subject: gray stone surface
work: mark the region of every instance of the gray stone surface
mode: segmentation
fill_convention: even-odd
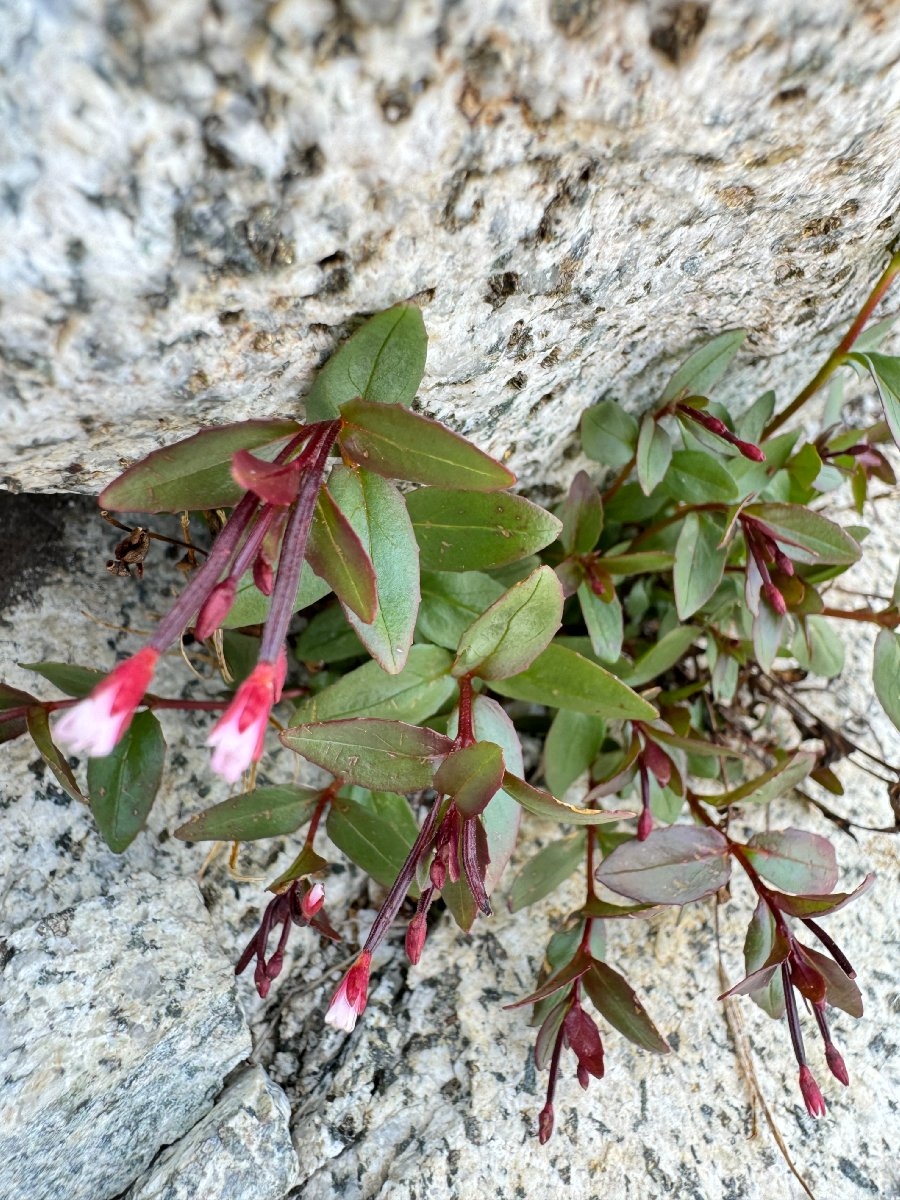
[[[736,382],[744,396],[775,381],[787,392],[807,372],[806,338],[849,317],[897,230],[900,23],[894,4],[837,0],[734,0],[688,5],[611,0],[434,0],[291,0],[263,6],[232,0],[124,5],[98,0],[6,5],[0,36],[3,63],[2,194],[0,473],[9,489],[97,491],[124,463],[197,426],[273,412],[292,414],[314,368],[361,315],[413,296],[423,305],[431,340],[422,404],[507,459],[529,484],[559,473],[582,408],[605,394],[644,408],[673,364],[707,335],[739,325],[752,331]],[[708,9],[706,25],[685,15]]]
[[[10,1200],[105,1200],[118,1194],[150,1162],[159,1147],[181,1137],[210,1106],[227,1072],[250,1051],[250,1038],[229,971],[215,940],[196,885],[188,880],[169,880],[164,888],[154,876],[135,874],[105,895],[47,915],[36,924],[11,933],[4,943],[0,1021],[0,1194]]]
[[[128,1192],[125,1200],[244,1200],[281,1200],[297,1180],[298,1166],[288,1130],[290,1106],[282,1090],[272,1083],[260,1066],[242,1071],[225,1089],[211,1111],[174,1146],[164,1151]]]

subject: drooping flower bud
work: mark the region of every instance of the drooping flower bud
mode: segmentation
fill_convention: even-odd
[[[371,952],[363,951],[345,976],[333,998],[324,1019],[327,1024],[349,1033],[355,1028],[356,1020],[366,1007],[371,957]]]
[[[90,757],[102,757],[110,754],[125,732],[151,681],[160,652],[151,647],[144,647],[129,659],[119,664],[87,697],[65,713],[55,725],[56,737],[74,752],[86,751]]]
[[[237,587],[237,580],[231,576],[215,586],[202,606],[195,621],[194,636],[200,641],[204,641],[219,628],[233,605]]]
[[[833,1076],[839,1080],[845,1086],[849,1086],[849,1074],[844,1059],[834,1044],[830,1042],[825,1046],[826,1057],[826,1061]]]
[[[541,1111],[539,1115],[539,1141],[543,1145],[547,1143],[552,1135],[554,1126],[554,1112],[552,1103],[548,1102]]]
[[[260,662],[238,689],[233,700],[207,737],[207,744],[213,747],[212,769],[233,784],[251,764],[262,756],[266,728],[271,708],[279,698],[284,677],[282,666],[278,663]]]
[[[420,960],[427,933],[425,912],[417,912],[407,927],[405,942],[406,953],[412,965],[417,965]]]
[[[301,902],[301,911],[303,916],[306,920],[310,920],[323,906],[325,897],[324,887],[319,883],[315,883],[303,896]]]
[[[799,1085],[809,1115],[816,1119],[826,1114],[826,1106],[824,1098],[808,1066],[801,1065],[799,1075]]]

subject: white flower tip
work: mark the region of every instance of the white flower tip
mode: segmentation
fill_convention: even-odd
[[[324,1019],[326,1023],[339,1030],[349,1033],[354,1030],[358,1015],[357,1009],[348,1001],[343,987],[341,987],[331,1003]]]

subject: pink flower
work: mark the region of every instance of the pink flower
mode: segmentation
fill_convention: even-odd
[[[284,667],[281,658],[277,663],[260,662],[238,689],[233,700],[208,737],[207,745],[213,746],[212,769],[233,784],[251,763],[259,760],[262,754],[266,729],[271,708],[279,700],[284,679]]]
[[[102,757],[110,754],[126,730],[151,681],[159,655],[158,651],[150,647],[145,647],[126,661],[121,663],[82,701],[64,714],[56,725],[56,736],[74,752],[86,751],[90,757]]]
[[[325,1017],[325,1022],[348,1033],[353,1031],[358,1017],[366,1008],[371,956],[370,951],[363,951],[357,960],[346,974],[332,1000]]]

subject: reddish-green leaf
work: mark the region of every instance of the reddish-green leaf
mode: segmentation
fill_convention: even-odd
[[[28,693],[5,684],[0,683],[0,712],[13,708],[18,708],[41,703],[38,699]],[[36,669],[36,664],[20,664],[29,669]]]
[[[582,916],[601,920],[614,919],[646,919],[662,911],[664,906],[653,904],[617,905],[592,896],[586,902],[580,911]]]
[[[562,589],[555,572],[548,566],[542,566],[507,591],[462,633],[453,670],[455,676],[474,674],[483,679],[498,679],[514,675],[526,669],[549,644],[561,623],[564,599]]]
[[[376,580],[373,565],[362,542],[347,519],[335,503],[326,487],[322,487],[319,493],[309,536],[306,557],[314,572],[328,583],[342,603],[363,622],[370,623],[375,619],[377,608]]]
[[[776,926],[771,911],[765,901],[760,900],[757,904],[748,927],[744,947],[745,967],[748,977],[754,976],[767,962],[775,946],[776,936]],[[782,973],[773,966],[765,983],[749,992],[751,999],[771,1017],[778,1020],[786,1009]]]
[[[427,487],[408,493],[406,500],[421,555],[422,566],[435,571],[477,571],[499,567],[514,562],[540,550],[556,539],[561,529],[561,522],[543,509],[519,496],[505,493],[491,494]]]
[[[533,786],[507,771],[504,777],[504,789],[522,808],[536,816],[551,820],[582,826],[597,825],[620,820],[634,814],[624,811],[611,811],[595,809],[586,809],[571,805],[559,800],[548,792]]]
[[[41,755],[63,789],[72,799],[84,803],[86,799],[77,783],[65,757],[53,741],[47,712],[44,708],[36,706],[28,710],[25,718],[28,731]]]
[[[116,511],[171,512],[232,506],[240,497],[243,489],[231,478],[231,455],[242,449],[254,449],[259,458],[274,458],[289,438],[300,429],[296,422],[280,419],[246,421],[236,424],[204,429],[191,437],[156,451],[133,465],[106,487],[99,497],[101,507]]]
[[[491,680],[491,688],[502,695],[545,705],[613,718],[652,719],[658,715],[654,707],[640,697],[618,678],[584,657],[565,647],[552,643],[530,666],[526,671],[502,680]]]
[[[342,423],[339,438],[345,457],[377,474],[422,484],[489,492],[507,488],[515,484],[515,476],[503,466],[469,442],[438,422],[410,411],[400,405],[371,402],[357,398],[341,406]]]
[[[594,961],[583,978],[583,984],[592,1003],[611,1025],[636,1045],[651,1052],[663,1054],[668,1053],[670,1048],[653,1023],[634,991],[622,975],[601,961]]]
[[[193,816],[175,831],[175,836],[184,841],[229,840],[245,842],[266,838],[285,836],[294,832],[309,820],[322,793],[316,789],[294,786],[269,786],[242,793]]]
[[[306,399],[307,418],[312,422],[338,418],[340,406],[357,397],[380,403],[409,405],[415,397],[424,372],[427,347],[427,338],[420,310],[411,304],[401,304],[373,316],[342,344],[318,373]]]
[[[856,1018],[863,1016],[863,1002],[861,993],[855,981],[848,977],[832,958],[811,947],[798,945],[797,950],[801,957],[825,978],[827,1003],[844,1011]]]
[[[504,763],[502,749],[492,742],[481,741],[455,751],[446,757],[435,774],[433,785],[436,791],[447,796],[453,801],[460,812],[469,817],[481,814],[495,794],[499,791],[504,778]]]
[[[797,893],[810,892],[822,894],[830,893],[839,878],[834,847],[827,838],[804,830],[790,828],[779,832],[758,833],[752,836],[746,846],[746,851],[757,870],[763,877],[778,888]]]
[[[541,1024],[535,1043],[534,1057],[536,1066],[539,1071],[545,1069],[551,1061],[558,1035],[564,1019],[571,1006],[570,998],[566,997],[551,1008]]]
[[[389,887],[397,877],[418,833],[417,822],[405,797],[392,792],[376,791],[365,797],[351,798],[339,794],[332,803],[327,818],[327,835],[353,862],[384,887]]]
[[[404,668],[412,641],[420,599],[419,580],[419,552],[403,498],[392,483],[365,470],[341,468],[332,471],[330,486],[335,500],[359,538],[374,568],[378,603],[372,622],[363,622],[351,611],[345,609],[349,622],[371,655],[389,674],[399,674]]]
[[[858,543],[838,525],[803,505],[771,502],[750,505],[743,510],[744,514],[763,522],[788,548],[789,557],[803,563],[821,563],[849,565],[857,561],[861,552]]]
[[[348,782],[374,790],[404,793],[430,786],[439,762],[454,748],[451,740],[435,731],[400,722],[364,718],[306,724],[289,728],[281,734],[281,740],[290,749]]]
[[[307,877],[315,873],[322,872],[328,868],[329,863],[308,844],[304,844],[299,854],[285,871],[267,887],[267,891],[277,894],[284,890],[293,881]]]
[[[602,863],[597,873],[597,879],[614,892],[645,903],[682,905],[713,894],[729,881],[730,865],[727,841],[717,830],[707,827],[672,826],[651,833],[646,840],[627,842],[615,849]]]
[[[514,879],[509,892],[508,905],[511,912],[515,912],[539,901],[552,892],[584,862],[585,850],[585,835],[581,830],[564,838],[553,840],[535,854],[523,867]]]
[[[403,671],[396,675],[388,675],[376,662],[369,662],[341,676],[331,685],[301,701],[292,715],[291,724],[369,716],[416,723],[424,720],[440,709],[456,690],[456,686],[448,671],[452,661],[448,652],[438,647],[421,644],[412,647]]]
[[[732,804],[743,802],[768,803],[791,790],[809,774],[816,762],[816,754],[799,752],[785,759],[764,773],[727,792],[716,795],[703,795],[703,802],[720,809]]]
[[[567,553],[579,555],[591,552],[596,545],[603,527],[603,506],[599,491],[586,472],[582,470],[576,474],[559,512],[563,525],[559,539]]]
[[[162,777],[166,745],[159,722],[151,711],[143,711],[136,715],[118,744],[110,755],[88,760],[88,787],[91,809],[104,840],[115,853],[123,852],[143,828],[156,796]]]
[[[513,1009],[537,1003],[584,976],[591,967],[592,959],[585,951],[579,948],[569,962],[526,997],[511,1004],[505,1005],[504,1009]]]
[[[833,893],[829,895],[790,895],[782,893],[774,893],[780,908],[788,915],[800,918],[826,916],[838,911],[867,891],[875,881],[875,874],[871,872],[855,890],[849,893]]]
[[[49,661],[37,663],[24,663],[18,664],[24,669],[37,673],[51,682],[61,691],[72,697],[81,698],[86,697],[105,676],[104,672],[98,670],[60,662]],[[24,697],[26,693],[18,693]]]

